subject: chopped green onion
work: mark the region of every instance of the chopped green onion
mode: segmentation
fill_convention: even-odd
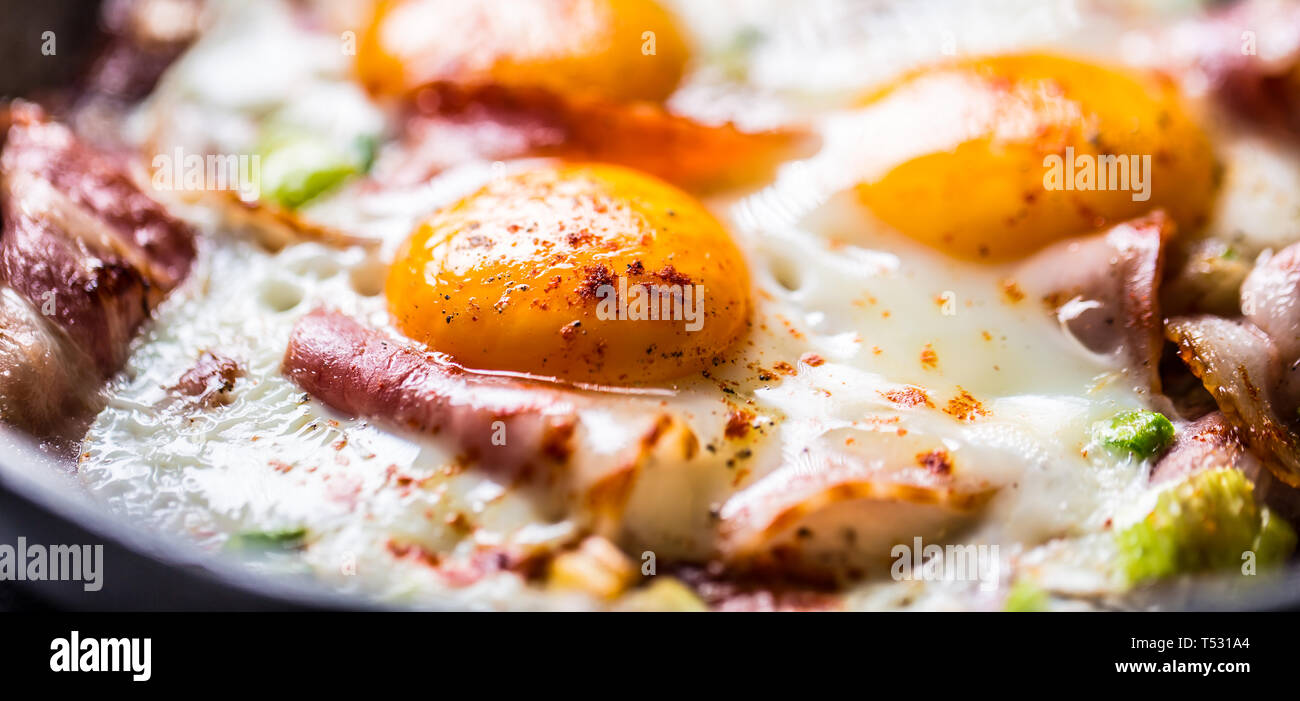
[[[337,186],[350,177],[364,172],[368,156],[354,144],[344,149],[322,138],[306,134],[297,134],[269,140],[260,151],[260,186],[262,199],[289,209],[295,209]]]
[[[1175,432],[1173,424],[1160,413],[1142,410],[1129,410],[1116,415],[1108,421],[1100,422],[1093,427],[1093,436],[1095,440],[1113,450],[1128,452],[1144,459],[1152,457],[1162,452],[1172,444]]]
[[[225,545],[228,550],[251,551],[281,551],[298,550],[304,547],[308,529],[300,527],[273,531],[249,531],[232,535]]]

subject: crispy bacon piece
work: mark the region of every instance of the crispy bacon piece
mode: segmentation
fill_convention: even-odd
[[[1300,487],[1300,416],[1296,415],[1300,405],[1300,244],[1295,244],[1258,263],[1242,284],[1241,297],[1244,318],[1237,320],[1208,316],[1175,317],[1166,324],[1166,336],[1178,345],[1180,355],[1214,398],[1220,410],[1245,441],[1283,483]]]
[[[304,390],[338,411],[360,416],[381,417],[416,431],[447,434],[469,458],[509,476],[518,476],[542,462],[566,459],[577,422],[575,401],[571,396],[514,379],[471,374],[433,354],[422,353],[339,313],[317,310],[305,316],[295,325],[283,363],[284,373]]]
[[[170,216],[162,206],[139,190],[120,164],[80,143],[67,126],[43,120],[36,110],[21,106],[14,109],[14,124],[9,130],[0,165],[8,191],[19,177],[43,181],[87,214],[102,222],[118,236],[113,243],[137,256],[133,263],[147,262],[150,283],[166,294],[187,275],[195,255],[194,237],[189,227]]]
[[[1158,366],[1162,349],[1161,322],[1157,290],[1163,271],[1164,243],[1172,237],[1174,224],[1161,210],[1144,217],[1120,224],[1105,232],[1059,243],[1035,255],[1020,267],[1014,278],[1021,286],[1038,294],[1057,315],[1065,329],[1090,351],[1101,354],[1124,353],[1135,375],[1156,393],[1160,388]]]
[[[986,485],[966,485],[949,473],[939,474],[920,465],[869,462],[823,450],[809,450],[788,465],[784,465],[726,501],[719,512],[723,556],[738,567],[757,572],[776,572],[830,583],[844,576],[854,578],[887,568],[892,545],[917,537],[935,537],[962,523],[990,498],[994,491]]]
[[[191,230],[138,190],[117,163],[81,143],[66,127],[46,121],[38,108],[19,102],[6,109],[5,144],[0,156],[0,281],[4,296],[0,320],[0,418],[37,434],[53,436],[93,410],[101,381],[118,370],[126,356],[131,338],[157,303],[187,275],[196,250]]]
[[[617,163],[642,170],[689,189],[711,189],[759,179],[782,161],[809,154],[810,136],[792,128],[747,134],[730,125],[712,126],[669,113],[661,106],[649,103],[620,104],[586,96],[561,96],[542,89],[493,85],[464,85],[439,82],[424,89],[417,97],[405,129],[404,147],[379,162],[376,177],[387,184],[415,184],[446,168],[471,159],[501,159],[536,156]]]
[[[1232,320],[1207,316],[1175,318],[1168,323],[1165,334],[1179,346],[1180,355],[1212,395],[1226,418],[1281,482],[1300,487],[1300,441],[1296,430],[1300,423],[1297,411],[1300,406],[1300,244],[1295,244],[1259,262],[1241,285],[1242,320]]]
[[[1234,429],[1221,412],[1216,411],[1203,416],[1179,431],[1173,445],[1152,469],[1149,480],[1153,483],[1179,480],[1202,470],[1223,467],[1244,468],[1246,462],[1251,460],[1249,453],[1237,437]]]
[[[234,190],[202,194],[203,200],[220,210],[225,224],[247,233],[266,249],[273,252],[281,250],[287,246],[307,241],[338,248],[346,248],[354,246],[375,247],[381,244],[379,240],[349,233],[311,220],[294,210],[285,209],[276,204],[264,201],[243,201]]]
[[[1223,10],[1176,26],[1157,38],[1169,68],[1182,72],[1194,71],[1207,78],[1221,103],[1245,119],[1264,126],[1282,129],[1300,137],[1300,4],[1270,0],[1245,0]]]
[[[3,209],[3,235],[0,239],[0,277],[65,331],[75,346],[92,358],[102,377],[113,374],[124,360],[130,340],[156,304],[187,275],[196,250],[192,231],[135,187],[120,166],[80,143],[65,126],[43,121],[37,110],[17,105],[0,162],[0,205]]]
[[[92,361],[71,344],[64,334],[40,315],[36,309],[9,287],[0,284],[0,422],[21,427],[35,435],[46,437],[60,437],[72,417],[88,416],[96,404],[94,392],[100,381]]]
[[[100,259],[91,245],[78,238],[68,238],[62,228],[51,219],[48,211],[24,211],[26,205],[6,205],[4,238],[0,243],[0,276],[34,305],[48,312],[50,318],[66,332],[75,346],[89,355],[102,376],[109,376],[124,360],[129,342],[135,330],[149,313],[148,287],[137,269],[119,259]]]
[[[197,405],[211,408],[227,404],[230,399],[230,393],[236,382],[244,373],[243,368],[233,359],[209,351],[201,354],[195,365],[184,373],[171,388],[178,396],[192,398]]]
[[[1300,357],[1300,244],[1294,244],[1259,262],[1242,283],[1240,294],[1242,310],[1247,320],[1266,334],[1273,342],[1282,361],[1292,361]]]
[[[1254,484],[1254,491],[1257,501],[1267,505],[1288,520],[1294,522],[1300,519],[1300,490],[1281,481],[1250,451],[1240,437],[1240,433],[1221,412],[1213,411],[1181,429],[1174,444],[1153,468],[1149,479],[1153,484],[1180,480],[1203,470],[1222,468],[1240,469]]]
[[[1289,393],[1285,386],[1292,369],[1280,359],[1276,347],[1265,334],[1252,324],[1208,316],[1173,318],[1166,326],[1166,336],[1179,347],[1179,354],[1212,395],[1220,409],[1245,441],[1281,481],[1300,487],[1300,447],[1290,421],[1283,419],[1289,405],[1294,413],[1294,405],[1282,399]]]

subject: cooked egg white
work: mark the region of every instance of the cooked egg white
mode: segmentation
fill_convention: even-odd
[[[713,197],[703,202],[732,237],[752,277],[750,327],[705,371],[647,383],[650,395],[594,394],[580,453],[599,461],[603,449],[635,439],[646,412],[667,412],[688,427],[701,449],[657,454],[641,470],[615,538],[633,558],[650,551],[661,562],[705,560],[719,556],[719,518],[729,500],[775,471],[826,451],[866,463],[944,449],[960,479],[990,488],[992,497],[971,522],[934,531],[935,538],[999,546],[1000,570],[1009,578],[1020,561],[1057,561],[1049,586],[1065,594],[1094,595],[1114,586],[1093,543],[1112,521],[1128,519],[1145,497],[1145,465],[1089,448],[1089,426],[1123,409],[1149,406],[1150,398],[1116,358],[1092,355],[1071,338],[1030,289],[1018,300],[1005,292],[1014,264],[962,260],[909,238],[873,216],[846,183],[826,187],[826,153],[784,167],[776,182],[759,190]],[[305,208],[306,217],[375,239],[379,245],[342,250],[308,242],[267,253],[200,206],[184,210],[203,228],[205,244],[197,271],[164,305],[112,389],[112,400],[87,433],[78,475],[115,511],[217,550],[241,533],[304,532],[304,546],[287,561],[342,589],[403,604],[574,608],[612,605],[589,595],[549,589],[508,570],[479,575],[475,557],[491,552],[542,553],[575,542],[583,528],[574,515],[471,469],[454,469],[452,452],[438,439],[331,412],[280,375],[280,362],[294,321],[316,306],[329,306],[399,336],[382,284],[403,240],[430,214],[499,179],[548,164],[524,162],[468,163],[409,190],[374,192],[348,185]],[[946,52],[1014,48],[1042,40],[1041,27],[1025,21],[961,23],[948,35],[919,35],[936,3],[891,9],[892,21],[827,0],[790,24],[739,3],[681,3],[678,14],[703,37],[704,58],[670,104],[686,113],[716,110],[708,80],[719,61],[741,61],[750,81],[731,96],[740,111],[748,99],[784,105],[775,114],[805,114],[827,95],[850,95]],[[218,26],[176,66],[137,118],[136,128],[154,138],[170,123],[162,141],[250,149],[258,122],[271,112],[301,124],[329,110],[337,133],[384,132],[385,111],[352,84],[334,38],[295,26],[282,3],[233,3],[221,9]],[[989,608],[1001,601],[972,582],[894,582],[878,571],[844,598],[851,608]],[[169,390],[206,352],[236,361],[242,370],[224,404],[205,409]],[[861,37],[845,29],[832,40],[810,42],[811,24],[849,16],[860,29],[888,22],[919,37],[908,51],[859,53]],[[1037,15],[1062,42],[1079,41],[1107,23],[1070,13]],[[747,25],[766,38],[742,56],[719,54]],[[931,405],[905,406],[887,396],[908,386],[922,389]],[[1288,156],[1272,166],[1254,155],[1245,168],[1296,168]],[[1000,3],[1006,17],[1024,17],[1018,3]],[[689,261],[707,252],[686,247],[676,253]],[[871,65],[869,74],[823,68]],[[817,125],[827,138],[835,128],[832,118]],[[1247,211],[1238,188],[1232,211]],[[727,435],[738,416],[747,429]]]

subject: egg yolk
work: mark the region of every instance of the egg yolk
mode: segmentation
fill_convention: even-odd
[[[907,235],[959,257],[980,260],[1004,260],[1022,257],[1056,240],[1089,232],[1163,207],[1185,231],[1203,226],[1219,172],[1208,138],[1191,117],[1168,80],[1047,54],[1026,54],[960,61],[911,74],[869,98],[860,114],[867,141],[890,156],[856,187],[861,199],[879,219]]]
[[[695,198],[656,178],[619,166],[573,164],[542,167],[498,179],[422,223],[402,246],[390,270],[385,290],[389,307],[401,332],[471,368],[526,372],[582,382],[633,384],[665,380],[699,370],[733,344],[747,327],[751,308],[749,274],[743,256],[719,222]]]
[[[677,87],[689,53],[674,18],[654,0],[385,0],[378,4],[369,27],[362,33],[357,50],[357,71],[363,83],[376,94],[404,94],[435,81],[486,83],[547,88],[555,92],[591,94],[620,101],[641,100],[662,101]]]

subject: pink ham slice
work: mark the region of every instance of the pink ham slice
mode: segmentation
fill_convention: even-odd
[[[1161,320],[1157,290],[1163,272],[1164,244],[1173,234],[1173,223],[1161,210],[1144,217],[1120,224],[1104,232],[1059,243],[1035,255],[1020,266],[1014,278],[1024,291],[1041,298],[1058,317],[1066,330],[1091,352],[1108,355],[1123,353],[1128,367],[1140,384],[1158,393],[1160,388],[1158,366],[1162,349]]]
[[[574,398],[565,393],[513,379],[472,374],[429,353],[422,353],[340,313],[318,310],[304,316],[294,328],[283,363],[283,373],[310,394],[340,412],[358,416],[379,417],[418,432],[446,434],[468,458],[508,476],[518,476],[545,461],[566,460],[577,421]]]

